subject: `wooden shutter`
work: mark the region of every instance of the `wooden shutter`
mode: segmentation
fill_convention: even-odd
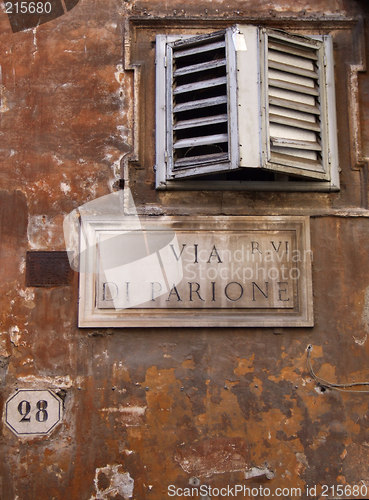
[[[234,169],[244,170],[245,186],[255,169],[263,169],[288,175],[276,180],[280,188],[287,180],[299,190],[304,180],[309,189],[338,189],[339,185],[332,40],[330,36],[300,36],[250,25],[237,25],[225,30],[205,35],[156,35],[156,185],[158,189],[177,186],[186,187],[188,183],[181,183],[178,179],[203,176],[203,188],[212,187],[213,181],[210,175]],[[272,189],[272,184],[265,180],[260,185]],[[240,182],[244,180],[240,172]]]
[[[263,70],[263,95],[265,110],[264,120],[266,147],[266,167],[279,172],[317,179],[329,180],[327,125],[326,90],[324,67],[324,45],[322,41],[272,30],[262,30],[262,47],[264,51]]]
[[[229,98],[230,79],[235,79],[235,63],[233,71],[230,67],[234,58],[229,53],[226,30],[208,35],[197,36],[167,44],[167,151],[168,171],[170,178],[187,177],[228,170],[231,166],[230,107],[234,106]],[[232,98],[236,103],[236,94]]]

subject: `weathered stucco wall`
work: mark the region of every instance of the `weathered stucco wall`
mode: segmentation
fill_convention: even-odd
[[[0,13],[1,122],[0,217],[0,361],[1,407],[17,388],[52,388],[64,399],[64,421],[49,437],[18,438],[3,424],[1,434],[1,497],[5,500],[119,498],[164,500],[169,483],[185,488],[195,476],[204,484],[220,487],[237,484],[275,488],[301,487],[304,496],[307,485],[369,485],[369,429],[368,394],[322,390],[312,379],[306,367],[306,348],[311,343],[314,368],[322,378],[339,382],[369,380],[369,273],[368,258],[369,226],[367,157],[369,153],[369,80],[366,70],[367,13],[364,1],[345,0],[211,2],[82,0],[70,12],[39,27],[13,33],[3,7]],[[342,188],[339,193],[156,192],[153,186],[154,124],[153,37],[160,26],[189,25],[189,17],[202,31],[240,19],[293,27],[302,21],[304,29],[325,30],[327,25],[335,37],[336,83]],[[26,250],[64,250],[62,218],[76,207],[116,189],[123,174],[141,211],[150,214],[311,215],[315,328],[227,328],[81,329],[77,329],[78,277],[76,272],[70,285],[40,288],[25,286]],[[245,472],[265,464],[274,473],[245,480]],[[132,64],[141,64],[141,87],[136,84]]]

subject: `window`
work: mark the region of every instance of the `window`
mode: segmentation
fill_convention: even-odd
[[[156,41],[156,188],[164,188],[176,182],[197,179],[208,180],[208,184],[219,178],[219,174],[237,173],[239,181],[257,178],[269,182],[274,179],[285,185],[306,186],[301,189],[335,190],[339,188],[332,44],[330,36],[304,36],[253,26],[238,25],[207,35],[193,36],[158,35]]]

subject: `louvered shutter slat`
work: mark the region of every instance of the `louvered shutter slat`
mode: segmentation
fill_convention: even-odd
[[[207,107],[217,106],[227,103],[227,96],[221,96],[217,97],[200,100],[191,101],[175,105],[173,109],[175,113],[196,109]]]
[[[211,136],[197,137],[185,139],[180,140],[175,142],[174,147],[175,149],[182,148],[187,148],[191,147],[204,145],[215,144],[226,142],[228,138],[227,134],[218,134]]]
[[[275,69],[289,73],[295,74],[308,77],[311,78],[316,79],[319,77],[311,70],[310,70],[302,68],[296,68],[295,66],[282,63],[271,60],[269,62],[269,67]]]
[[[274,153],[274,161],[282,163],[290,167],[299,167],[311,169],[315,168],[316,169],[320,168],[321,163],[319,160],[315,160],[307,158],[297,156],[297,155],[293,156],[286,154],[278,153]]]
[[[288,108],[269,105],[269,114],[275,114],[275,115],[298,120],[306,121],[313,124],[316,124],[320,131],[320,123],[316,115]]]
[[[309,122],[309,121],[292,118],[287,117],[279,114],[269,113],[269,119],[271,123],[284,124],[282,125],[290,126],[296,128],[300,128],[306,130],[310,130],[318,132],[320,131],[320,125],[315,122]]]
[[[201,165],[206,165],[215,161],[225,161],[229,158],[227,153],[215,154],[210,154],[194,156],[187,156],[176,161],[176,166],[182,168],[192,168],[194,163],[201,162]]]
[[[313,114],[318,115],[320,114],[320,110],[317,106],[313,106],[301,103],[301,102],[284,99],[279,98],[275,97],[270,97],[269,102],[269,103],[273,105],[278,106],[285,108],[304,112]]]
[[[222,66],[226,66],[226,59],[221,59],[209,62],[196,64],[188,66],[178,69],[174,71],[174,76],[176,77],[187,74],[192,73],[200,72],[208,70],[217,68]]]
[[[315,50],[294,46],[290,44],[280,43],[275,40],[271,39],[268,44],[268,49],[275,50],[279,52],[283,52],[290,55],[294,55],[312,60],[319,60]]]
[[[316,79],[303,76],[299,75],[289,72],[285,72],[270,68],[268,68],[268,74],[269,80],[275,80],[285,82],[288,84],[297,85],[301,86],[307,90],[309,87],[312,91],[312,93],[318,92],[319,96],[319,90]]]
[[[227,114],[222,114],[220,115],[214,115],[214,116],[195,119],[189,120],[177,121],[173,127],[174,130],[189,129],[195,127],[205,126],[218,123],[226,123],[228,119]]]
[[[190,92],[202,89],[209,88],[222,85],[226,85],[227,81],[226,77],[223,77],[219,78],[211,79],[184,85],[178,86],[173,91],[174,95],[181,94],[181,93]]]
[[[213,43],[210,43],[203,45],[187,48],[189,49],[180,50],[176,51],[175,55],[176,59],[183,57],[188,57],[188,56],[206,52],[207,51],[212,51],[219,48],[224,48],[225,46],[225,42],[224,40]]]
[[[302,85],[294,84],[289,82],[285,80],[278,80],[269,78],[269,87],[273,87],[283,89],[294,91],[299,93],[303,93],[308,95],[319,96],[319,92],[318,89]]]
[[[319,151],[322,149],[320,144],[316,142],[310,141],[296,140],[281,138],[277,138],[271,137],[271,142],[273,146],[284,146],[287,148],[293,148],[310,150]]]

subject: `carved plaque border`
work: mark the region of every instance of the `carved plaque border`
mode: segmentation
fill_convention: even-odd
[[[83,219],[81,230],[84,240],[80,255],[80,282],[79,327],[223,327],[313,327],[312,258],[310,243],[310,222],[308,216],[166,216],[140,217],[138,226],[137,217],[127,217],[105,220],[99,218]],[[158,308],[150,304],[143,307],[115,308],[115,306],[101,306],[101,285],[98,271],[100,255],[99,243],[102,235],[106,233],[120,235],[143,230],[149,232],[161,231],[179,234],[193,235],[196,241],[209,241],[208,235],[212,234],[218,239],[223,235],[236,234],[240,238],[244,236],[249,238],[251,253],[259,252],[257,245],[258,235],[263,234],[266,242],[269,236],[274,243],[271,253],[277,252],[280,240],[287,234],[291,244],[289,250],[293,252],[293,284],[290,292],[285,291],[287,286],[279,284],[278,292],[274,291],[276,298],[270,307],[265,305],[252,308],[252,302],[246,307],[237,307],[228,300],[230,306],[212,307],[204,306],[204,300],[199,308],[195,300],[180,302],[178,289],[172,289],[169,298],[177,301],[183,307],[165,307],[163,299]],[[233,300],[242,288],[239,284],[233,284],[227,291]],[[209,251],[209,259],[216,263],[219,257],[211,244]],[[281,303],[279,308],[277,303],[287,297],[288,292],[291,296],[291,304]],[[258,297],[267,291],[254,285]],[[194,300],[200,296],[193,287]],[[156,299],[152,293],[152,300]]]

